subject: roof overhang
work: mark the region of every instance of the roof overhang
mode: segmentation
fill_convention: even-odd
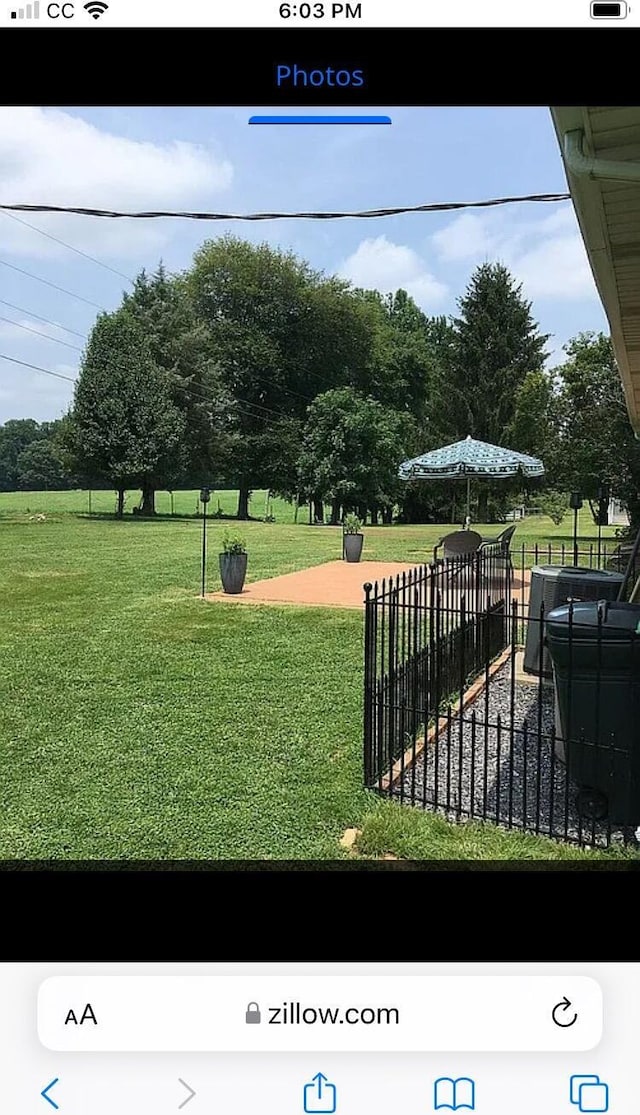
[[[551,108],[575,210],[593,274],[609,322],[616,359],[621,377],[631,422],[636,433],[640,435],[640,107],[563,107]]]

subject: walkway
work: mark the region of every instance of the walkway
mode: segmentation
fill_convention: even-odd
[[[336,560],[296,572],[246,584],[242,593],[238,595],[228,595],[222,592],[211,593],[206,596],[207,601],[223,601],[244,604],[285,604],[305,606],[351,608],[362,609],[364,601],[363,585],[368,582],[373,583],[414,569],[416,565],[393,562],[363,561],[359,563],[350,563],[340,560]]]

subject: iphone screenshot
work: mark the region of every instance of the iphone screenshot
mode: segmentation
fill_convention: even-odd
[[[640,121],[636,84],[640,7],[622,1],[252,0],[2,0],[0,33],[0,1103],[7,1115],[218,1115],[535,1115],[634,1114],[640,973],[631,886],[640,861]]]

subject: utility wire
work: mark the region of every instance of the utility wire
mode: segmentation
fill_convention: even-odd
[[[8,218],[13,220],[64,247],[87,260],[88,260],[133,284],[134,280],[125,274],[80,249],[41,229],[5,210],[4,215]]]
[[[54,342],[79,352],[84,351],[77,346],[56,338],[50,336],[28,326],[0,315],[0,321],[7,323],[15,327],[33,334],[45,340]]]
[[[58,285],[20,268],[4,260],[0,259],[0,264],[7,267],[16,272],[31,278],[60,292],[68,296],[75,298],[104,313],[104,307],[98,305],[80,295],[62,288]]]
[[[153,211],[127,212],[78,207],[16,204],[0,204],[0,210],[36,213],[63,213],[114,219],[126,218],[141,219],[176,218],[205,221],[256,221],[292,219],[330,220],[348,218],[375,218],[414,213],[443,212],[475,208],[485,208],[525,202],[560,202],[570,200],[570,193],[550,193],[508,197],[477,201],[441,203],[383,208],[371,210],[318,212],[320,211],[240,214],[190,211]]]
[[[8,307],[18,312],[27,314],[29,316],[51,326],[69,333],[78,337],[83,340],[87,340],[84,335],[76,331],[51,320],[41,316],[30,310],[25,309],[16,305],[0,299],[0,304]]]
[[[74,378],[34,365],[0,353],[0,359],[22,366],[53,377],[73,383],[77,382]]]
[[[78,382],[75,378],[11,357],[0,352],[0,359],[4,360],[40,373],[73,383]],[[237,400],[245,403],[249,406],[259,408],[268,416],[274,416],[278,419],[281,419],[273,425],[285,425],[291,421],[291,416],[285,415],[284,412],[272,410],[246,400]],[[215,397],[196,393],[193,388],[189,387],[185,384],[181,384],[181,389],[202,399],[202,401],[215,402]],[[237,407],[233,400],[233,409],[239,413],[254,419],[262,417],[262,414],[257,414],[242,408]]]
[[[282,411],[267,407],[262,404],[256,403],[239,396],[233,395],[231,401],[232,406],[235,411],[253,419],[262,418],[265,414],[268,418],[272,416],[280,420],[281,424],[292,421],[294,417]],[[179,389],[184,391],[205,402],[216,402],[216,397],[208,393],[204,394],[195,387],[181,383],[176,385]],[[244,409],[250,407],[264,413],[257,413]],[[238,402],[244,404],[244,408],[237,406]]]

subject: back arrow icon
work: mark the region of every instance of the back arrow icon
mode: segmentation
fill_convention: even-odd
[[[178,1110],[183,1109],[194,1097],[196,1093],[185,1081],[178,1077],[178,1081],[189,1093],[188,1097],[178,1106]]]
[[[49,1104],[55,1109],[58,1110],[59,1106],[47,1093],[59,1082],[59,1078],[55,1078],[44,1088],[40,1094],[46,1101]]]
[[[554,1023],[561,1028],[567,1028],[573,1026],[577,1020],[578,1014],[574,1011],[568,1014],[569,1009],[572,1005],[565,995],[561,1002],[555,1005],[552,1011],[552,1018]]]

